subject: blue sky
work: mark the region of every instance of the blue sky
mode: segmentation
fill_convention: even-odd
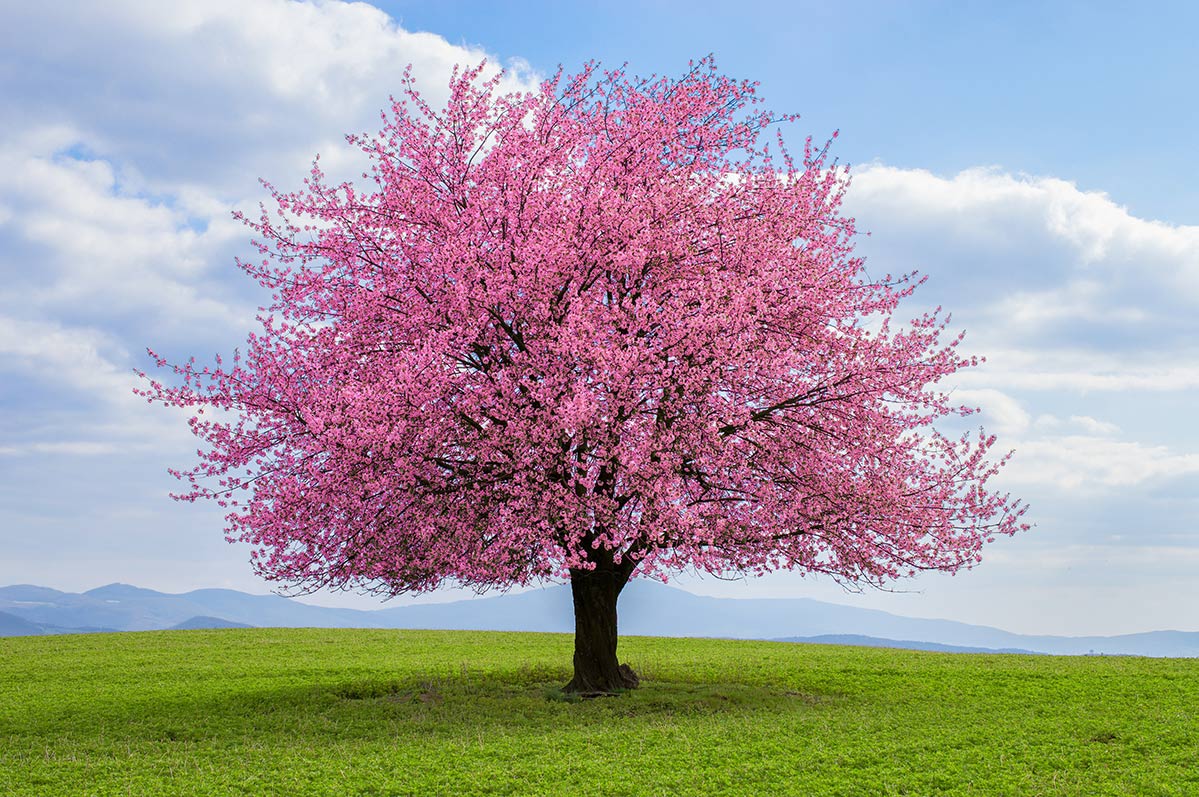
[[[854,170],[847,208],[872,235],[858,244],[872,273],[919,269],[931,277],[910,308],[945,304],[987,366],[955,377],[954,388],[1017,453],[1003,482],[1030,503],[1034,531],[991,545],[981,567],[954,577],[928,575],[885,592],[847,593],[826,581],[789,574],[731,583],[683,577],[686,589],[725,596],[802,595],[916,615],[990,624],[1021,632],[1116,633],[1164,628],[1199,629],[1199,422],[1199,204],[1194,32],[1199,22],[1195,4],[1067,3],[611,4],[595,8],[563,4],[263,2],[24,4],[6,9],[0,39],[0,584],[27,582],[76,591],[119,580],[172,592],[213,585],[265,592],[249,570],[247,550],[224,543],[218,509],[170,502],[165,467],[187,463],[195,448],[180,417],[138,401],[130,392],[147,344],[175,356],[228,351],[243,341],[261,297],[231,261],[247,251],[248,235],[229,215],[264,198],[257,177],[295,186],[317,151],[332,171],[353,174],[355,161],[341,134],[371,129],[408,62],[432,99],[441,98],[450,67],[489,58],[515,87],[594,58],[642,73],[680,73],[688,60],[713,52],[724,72],[758,80],[771,108],[802,113],[789,138],[842,131],[834,152]],[[364,607],[369,599],[332,594],[316,601]]]

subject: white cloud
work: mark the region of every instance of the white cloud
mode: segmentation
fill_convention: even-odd
[[[1105,299],[1106,286],[1094,280],[1072,280],[1059,288],[1037,292],[1017,292],[996,301],[993,306],[993,314],[1006,322],[1032,329],[1044,328],[1053,322],[1086,321],[1110,324],[1137,324],[1149,320],[1150,312],[1144,308],[1134,307],[1106,306]]]
[[[1135,543],[1136,535],[1132,534],[1130,543],[1118,538],[1110,541],[1116,544],[1092,543],[1066,544],[1050,548],[1042,546],[1037,551],[1037,556],[1028,556],[1026,552],[1016,551],[999,548],[988,554],[988,561],[996,564],[1015,565],[1030,571],[1057,571],[1073,568],[1097,567],[1117,560],[1125,566],[1162,572],[1199,566],[1199,547],[1176,545],[1141,545]]]
[[[185,410],[152,408],[132,391],[145,385],[124,362],[129,356],[113,336],[101,330],[0,316],[0,377],[22,386],[20,394],[5,409],[0,453],[10,456],[37,454],[83,456],[147,450],[169,451],[176,455],[194,449],[194,440],[187,426]]]
[[[1137,218],[1104,193],[1083,191],[1070,182],[1056,178],[1006,174],[996,169],[969,169],[952,177],[876,164],[855,171],[846,206],[874,236],[862,246],[870,252],[874,270],[900,272],[915,268],[931,275],[931,292],[947,286],[956,301],[951,309],[963,308],[976,325],[983,320],[1008,339],[1018,336],[1029,340],[1082,329],[1100,348],[1111,343],[1144,346],[1149,339],[1199,337],[1199,226],[1181,226]]]
[[[1036,417],[1032,424],[1032,429],[1039,431],[1046,431],[1059,429],[1067,423],[1072,425],[1089,434],[1102,436],[1115,434],[1120,431],[1120,427],[1113,423],[1099,420],[1089,416],[1077,415],[1072,415],[1065,421],[1051,414],[1043,414]]]
[[[1017,452],[999,479],[1018,494],[1087,495],[1152,485],[1172,493],[1187,492],[1176,479],[1199,472],[1196,439],[1172,428],[1179,420],[1155,407],[1174,408],[1177,397],[1199,392],[1199,227],[1173,226],[1135,218],[1104,194],[1084,192],[1064,180],[1004,174],[992,169],[969,170],[950,178],[878,165],[857,172],[848,196],[849,210],[874,234],[865,248],[871,271],[899,273],[916,267],[931,276],[925,303],[943,302],[967,331],[966,351],[986,356],[986,364],[953,375],[954,398],[982,408],[982,425],[1000,435],[1000,448]],[[1131,440],[1116,423],[1097,417],[1083,408],[1093,393],[1104,397],[1093,404],[1135,421]]]
[[[1094,435],[1110,435],[1118,433],[1120,431],[1119,427],[1115,424],[1098,420],[1089,416],[1072,415],[1069,419],[1071,423],[1083,429],[1084,431]]]
[[[1001,391],[988,388],[953,391],[952,398],[955,403],[979,408],[982,412],[982,420],[989,430],[1005,435],[1021,433],[1029,428],[1031,421],[1030,415],[1015,398]]]
[[[88,394],[104,397],[131,395],[136,380],[132,374],[116,365],[106,350],[120,356],[123,352],[111,335],[97,329],[69,328],[57,323],[23,320],[0,316],[0,363],[5,371],[23,371]]]
[[[63,123],[79,129],[89,149],[100,157],[120,164],[123,178],[138,189],[175,192],[182,183],[204,186],[230,202],[256,192],[255,178],[298,179],[317,148],[332,142],[340,149],[343,134],[377,129],[379,111],[388,106],[389,94],[398,93],[404,68],[410,64],[423,94],[436,107],[446,99],[449,74],[454,65],[473,66],[488,57],[482,49],[455,45],[434,34],[406,31],[382,11],[365,3],[295,2],[288,0],[181,0],[170,2],[120,0],[116,2],[20,4],[6,11],[0,44],[12,69],[0,69],[0,88],[9,99],[10,127],[24,128]],[[524,62],[509,60],[505,88],[531,88],[536,80]]]
[[[1055,347],[1053,341],[1046,341],[1038,347],[1031,344],[1024,349],[1002,348],[998,349],[975,343],[969,350],[986,352],[986,365],[960,372],[952,378],[956,383],[970,389],[994,388],[1040,392],[1059,391],[1075,393],[1141,391],[1191,391],[1199,389],[1199,354],[1189,349],[1147,353],[1131,352],[1103,353],[1067,347]]]
[[[349,178],[359,165],[343,134],[375,129],[389,94],[399,92],[403,69],[410,63],[419,87],[435,107],[444,99],[454,65],[473,66],[488,56],[483,50],[452,45],[440,36],[403,30],[383,11],[363,3],[201,0],[168,3],[123,1],[107,3],[25,4],[8,9],[0,40],[0,90],[6,98],[0,122],[0,225],[29,248],[20,255],[0,256],[0,269],[23,280],[22,306],[42,304],[53,318],[102,309],[108,313],[150,313],[156,322],[239,328],[252,321],[251,304],[237,308],[227,286],[234,252],[250,236],[229,218],[233,208],[253,209],[264,194],[256,180],[260,174],[285,187],[299,184],[314,154],[322,151],[324,167]],[[516,60],[504,88],[533,88],[533,75]]]
[[[1004,231],[1018,225],[1042,229],[1072,245],[1082,261],[1088,264],[1156,251],[1168,259],[1181,261],[1192,276],[1199,265],[1199,226],[1178,226],[1133,216],[1104,192],[1083,191],[1073,182],[1053,177],[1009,174],[994,166],[967,169],[948,179],[922,169],[906,169],[871,163],[853,171],[852,200],[856,208],[884,205],[897,211],[889,216],[936,217],[934,223],[948,232],[956,228],[991,234],[985,237],[998,241],[1004,238]]]
[[[317,151],[334,178],[359,169],[343,134],[375,129],[408,64],[421,91],[435,107],[444,100],[452,67],[476,65],[487,56],[481,49],[457,46],[436,35],[406,31],[383,12],[367,4],[278,0],[189,0],[169,3],[119,0],[105,3],[23,3],[6,10],[0,36],[0,251],[0,270],[7,284],[0,302],[0,379],[29,384],[5,411],[6,453],[84,454],[117,444],[125,451],[154,443],[177,444],[163,412],[154,413],[132,395],[132,365],[145,365],[145,345],[184,355],[236,346],[254,325],[254,307],[264,299],[232,263],[235,254],[246,254],[249,231],[230,217],[233,208],[252,209],[265,195],[257,181],[259,174],[286,188],[299,185]],[[533,88],[534,79],[524,62],[512,61],[503,88]]]
[[[168,203],[127,194],[120,186],[114,165],[106,161],[74,159],[46,148],[22,150],[12,145],[0,151],[0,193],[12,208],[5,228],[13,244],[25,247],[24,257],[38,257],[37,269],[22,268],[14,254],[0,255],[0,265],[27,288],[11,295],[10,302],[26,310],[40,307],[50,316],[74,311],[95,317],[145,313],[157,323],[226,325],[246,321],[247,310],[230,307],[228,294],[205,295],[205,282],[214,271],[231,269],[231,262],[218,262],[231,242],[244,237],[244,229],[230,220],[231,207],[215,202],[205,208],[212,214],[202,221],[203,230],[195,229],[187,212]],[[193,195],[188,200],[198,205],[203,201]]]
[[[1017,491],[1036,493],[1048,485],[1059,494],[1082,494],[1154,484],[1173,491],[1176,478],[1199,472],[1195,438],[1172,429],[1178,420],[1153,408],[1174,406],[1199,390],[1199,227],[1170,225],[1134,217],[1105,194],[1083,191],[1064,179],[1006,174],[995,169],[971,169],[950,177],[874,164],[855,171],[846,207],[873,236],[859,242],[872,275],[920,270],[931,277],[908,304],[943,304],[954,313],[954,327],[966,328],[965,351],[987,357],[982,367],[966,369],[945,381],[955,400],[982,408],[980,423],[1000,436],[1000,449],[1017,451],[1000,479]],[[1106,414],[1131,422],[1127,433]]]
[[[1050,485],[1069,491],[1133,486],[1147,482],[1199,473],[1199,454],[1175,452],[1168,447],[1087,435],[1067,434],[1015,441],[1016,459],[1003,473],[1003,482],[1010,485]]]
[[[29,453],[50,454],[58,454],[74,456],[93,456],[117,453],[121,449],[112,443],[91,441],[55,441],[51,442],[39,442],[20,447],[10,446],[0,447],[0,455],[21,455]]]

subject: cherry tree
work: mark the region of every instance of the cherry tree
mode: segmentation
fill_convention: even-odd
[[[259,256],[238,264],[273,295],[243,353],[206,367],[152,356],[171,378],[147,381],[146,399],[190,409],[192,430],[205,444],[194,467],[174,473],[190,486],[180,500],[213,499],[229,509],[227,538],[249,544],[256,572],[301,591],[342,587],[395,595],[460,584],[482,589],[563,579],[571,584],[576,623],[572,692],[604,693],[636,685],[637,676],[617,659],[617,598],[632,575],[664,579],[683,568],[726,576],[794,569],[877,586],[922,570],[956,571],[979,561],[982,544],[1022,529],[1023,504],[987,486],[1004,462],[983,430],[959,437],[938,432],[936,421],[967,413],[937,383],[978,361],[961,353],[940,310],[896,322],[895,309],[920,283],[916,275],[872,279],[853,252],[854,222],[839,212],[848,178],[810,138],[797,158],[771,132],[793,118],[762,110],[753,83],[727,78],[706,58],[679,79],[637,79],[590,65],[528,93],[502,93],[481,67],[455,72],[444,109],[424,102],[408,72],[378,135],[348,137],[370,160],[363,184],[330,184],[316,162],[301,191],[285,192],[267,185],[273,202],[248,224]]]

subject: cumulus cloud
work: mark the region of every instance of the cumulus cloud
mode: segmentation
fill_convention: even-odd
[[[1032,428],[1040,431],[1060,429],[1068,424],[1093,435],[1112,435],[1120,432],[1120,427],[1113,423],[1096,419],[1090,416],[1076,415],[1071,415],[1068,419],[1064,420],[1051,414],[1043,414],[1036,417],[1032,424]]]
[[[958,403],[976,407],[982,412],[978,420],[988,431],[999,435],[1004,449],[1014,449],[1017,457],[1002,474],[1001,481],[1014,489],[1031,486],[1041,489],[1048,487],[1061,493],[1086,493],[1113,487],[1126,487],[1199,473],[1199,454],[1120,438],[1120,425],[1087,415],[1072,414],[1064,418],[1044,412],[1034,419],[1022,400],[1008,392],[993,388],[955,390],[951,396]]]
[[[322,152],[325,166],[348,177],[356,160],[343,135],[374,128],[409,63],[421,89],[436,106],[443,98],[454,65],[474,65],[488,57],[483,50],[453,45],[436,35],[406,31],[380,10],[362,3],[195,0],[168,4],[122,0],[103,4],[23,4],[7,10],[0,34],[0,90],[6,98],[0,117],[0,229],[6,256],[0,266],[20,283],[23,306],[42,305],[55,317],[149,313],[155,324],[244,328],[254,303],[232,291],[225,277],[246,230],[229,219],[235,207],[251,208],[262,195],[259,175],[283,185],[298,184],[314,154]],[[532,88],[534,77],[522,62],[512,60],[506,88]]]
[[[1022,348],[1002,347],[998,344],[987,345],[987,339],[994,341],[1002,333],[977,326],[970,326],[983,334],[968,335],[967,344],[972,352],[985,352],[986,363],[981,367],[964,371],[953,377],[958,384],[974,389],[1000,385],[1008,389],[1039,392],[1066,391],[1076,393],[1101,392],[1178,392],[1199,390],[1199,358],[1189,345],[1183,344],[1162,350],[1105,352],[1061,345],[1052,339],[1030,343]]]
[[[1162,445],[1149,445],[1133,441],[1109,439],[1109,430],[1101,427],[1100,435],[1088,434],[1049,435],[1015,442],[1018,461],[1004,473],[1004,481],[1009,484],[1054,485],[1066,490],[1095,490],[1103,488],[1131,486],[1154,480],[1171,479],[1199,472],[1199,453],[1179,452]]]
[[[965,406],[973,406],[982,411],[982,418],[988,429],[1001,434],[1017,434],[1029,429],[1031,417],[1018,400],[1003,392],[992,388],[956,390],[951,396],[955,402]]]
[[[134,384],[132,376],[113,363],[113,357],[124,353],[120,345],[110,334],[98,329],[66,327],[58,323],[24,320],[0,316],[0,362],[8,372],[21,371],[47,381],[52,381],[76,391],[104,397],[122,395],[130,390]]]
[[[252,209],[261,197],[260,174],[285,187],[298,184],[316,152],[335,176],[350,176],[357,161],[343,134],[373,129],[409,63],[421,92],[435,105],[444,100],[451,70],[487,59],[482,49],[458,46],[432,34],[407,31],[379,9],[362,3],[196,0],[173,3],[118,1],[109,3],[23,4],[7,9],[0,36],[0,183],[0,267],[7,285],[0,303],[0,378],[24,385],[6,409],[24,422],[4,426],[6,453],[95,454],[117,441],[164,439],[161,426],[133,407],[131,365],[143,365],[146,344],[179,356],[228,349],[242,341],[264,296],[233,267],[233,257],[246,251],[247,229],[230,219],[233,209]],[[535,77],[521,61],[509,61],[505,89],[533,88]]]
[[[1002,448],[1017,451],[1001,480],[1023,494],[1080,495],[1154,484],[1171,484],[1199,470],[1199,439],[1168,429],[1175,405],[1190,395],[1199,404],[1199,227],[1171,225],[1135,217],[1104,193],[1083,191],[1064,179],[1008,174],[993,168],[970,169],[952,176],[875,164],[854,172],[846,207],[872,235],[859,244],[872,273],[920,270],[931,278],[911,301],[945,305],[954,312],[954,326],[967,329],[966,350],[987,356],[985,364],[950,377],[954,400],[981,408],[981,424],[1000,435]],[[1128,427],[1105,415],[1112,412],[1133,423]]]
[[[376,128],[378,113],[397,89],[405,66],[411,64],[422,90],[436,106],[445,99],[449,73],[456,64],[474,65],[488,57],[482,49],[456,46],[433,34],[407,31],[382,11],[364,3],[321,2],[304,3],[287,0],[183,0],[169,3],[119,0],[113,2],[20,4],[7,10],[0,40],[8,69],[0,69],[0,89],[10,101],[4,114],[12,127],[27,129],[47,124],[68,124],[80,129],[94,154],[120,164],[124,180],[153,191],[175,192],[181,183],[205,186],[228,200],[241,199],[259,176],[283,180],[309,160],[318,147],[333,155],[347,133]],[[523,61],[509,60],[508,88],[531,87],[534,77]]]
[[[231,207],[219,202],[200,211],[189,206],[195,199],[187,196],[172,202],[131,194],[120,183],[113,163],[64,155],[61,143],[74,140],[61,128],[44,137],[29,136],[0,150],[0,193],[10,208],[7,220],[0,222],[0,238],[6,245],[0,260],[10,278],[10,309],[39,310],[45,316],[119,320],[143,314],[160,327],[245,324],[247,308],[237,308],[235,297],[214,277],[227,271],[230,243],[244,237],[244,230],[230,219]]]
[[[132,392],[141,381],[124,362],[130,357],[116,336],[98,328],[69,326],[54,322],[20,319],[0,315],[0,377],[21,388],[6,399],[0,429],[0,453],[9,456],[40,455],[89,456],[156,449],[186,451],[191,444],[191,438],[181,410],[147,413],[145,402]]]
[[[1085,431],[1097,435],[1111,435],[1119,432],[1120,428],[1115,424],[1098,420],[1089,416],[1072,415],[1069,419],[1070,423],[1082,428]]]
[[[1008,174],[993,168],[969,169],[951,177],[875,164],[855,171],[846,207],[873,236],[860,244],[874,270],[897,272],[917,269],[931,276],[924,300],[948,304],[984,344],[1024,344],[1041,349],[1072,347],[1108,352],[1161,350],[1195,345],[1199,326],[1199,226],[1179,226],[1135,217],[1104,193],[1083,191],[1063,179]]]

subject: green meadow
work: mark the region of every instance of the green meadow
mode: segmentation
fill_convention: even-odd
[[[251,629],[0,638],[0,795],[271,794],[275,795],[544,794],[576,795],[771,794],[822,795],[1199,795],[1199,660],[948,654],[742,641],[624,638],[620,655],[644,676],[643,688],[615,697],[570,702],[555,688],[568,680],[572,641],[567,635],[377,630]]]

